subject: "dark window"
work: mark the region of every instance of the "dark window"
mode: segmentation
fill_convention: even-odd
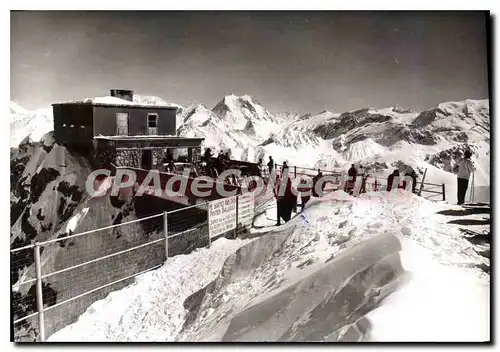
[[[157,133],[157,126],[158,114],[154,113],[151,113],[147,115],[148,125],[148,134],[151,135],[156,135]]]
[[[157,121],[158,115],[156,114],[148,114],[148,127],[151,128],[156,128],[157,126]]]

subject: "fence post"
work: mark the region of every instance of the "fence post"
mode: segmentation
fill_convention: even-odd
[[[236,223],[234,233],[234,239],[238,238],[237,237],[237,233],[239,222],[239,215],[238,217],[239,209],[239,195],[237,195],[236,198],[236,216],[235,214]]]
[[[211,241],[210,224],[210,203],[208,202],[206,203],[207,207],[207,213],[208,231],[208,247],[209,249],[211,245]]]
[[[442,187],[443,201],[446,201],[445,190],[445,185],[443,182]]]
[[[43,296],[42,285],[42,273],[41,266],[40,249],[40,245],[37,241],[34,248],[35,265],[36,273],[36,288],[37,308],[38,312],[39,332],[40,341],[43,342],[45,341],[44,320]]]
[[[419,189],[418,196],[421,196],[423,188],[426,175],[427,171],[427,167],[424,172],[424,174],[422,178],[421,184]]]
[[[165,239],[165,261],[167,261],[168,257],[169,246],[168,241],[168,213],[166,210],[163,214],[164,235]]]

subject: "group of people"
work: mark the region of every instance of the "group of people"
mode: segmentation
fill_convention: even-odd
[[[347,193],[351,194],[353,193],[357,178],[361,176],[361,187],[359,191],[361,193],[366,193],[366,182],[370,174],[365,173],[361,164],[357,170],[353,163],[348,171],[348,179],[343,190]],[[395,180],[398,180],[397,188],[402,189],[406,189],[407,183],[405,180],[399,180],[400,176],[401,177],[399,169],[395,169],[387,178],[386,191],[391,191],[394,184]],[[410,171],[405,173],[404,176],[409,176],[412,180],[412,192],[416,194],[417,176],[416,171],[410,168]]]
[[[208,176],[216,178],[223,172],[229,168],[230,158],[230,152],[228,151],[225,153],[222,151],[219,152],[216,159],[213,161],[214,155],[212,152],[211,148],[206,148],[205,152],[202,158],[202,161],[205,162]]]
[[[400,172],[397,168],[388,176],[387,181],[387,186],[386,191],[391,191],[396,178],[398,179],[401,177]],[[412,168],[411,171],[406,173],[404,176],[409,176],[412,180],[412,193],[416,193],[417,177],[416,173]],[[398,182],[397,188],[404,189],[406,189],[407,185],[406,179],[402,181]]]
[[[259,177],[263,177],[264,175],[264,170],[263,159],[261,158],[259,158],[257,164],[257,174]],[[275,170],[276,165],[274,160],[273,160],[272,156],[269,156],[269,160],[267,163],[267,171],[269,175]]]
[[[282,167],[282,176],[276,179],[278,186],[274,191],[277,202],[277,225],[281,225],[281,218],[287,223],[291,218],[292,211],[296,211],[297,205],[297,193],[292,191],[292,179],[288,172],[289,167],[285,160]],[[458,171],[457,175],[458,181],[458,204],[463,204],[469,181],[470,176],[474,171],[474,167],[470,159],[472,154],[468,149],[458,164]],[[215,177],[228,169],[230,160],[230,152],[220,152],[214,162],[211,149],[207,147],[203,159],[212,170]],[[365,192],[366,182],[369,175],[364,172],[362,165],[357,168],[353,163],[347,173],[349,177],[345,185],[344,191],[348,193],[352,194],[358,177],[362,177],[360,193]],[[313,179],[312,188],[309,188],[310,193],[300,191],[301,205],[302,211],[310,199],[311,195],[315,197],[319,196],[316,185],[322,176],[322,173],[319,169],[317,174]],[[386,191],[391,191],[394,186],[394,183],[398,180],[397,188],[406,189],[407,185],[407,181],[403,179],[399,179],[402,176],[397,168],[387,178],[387,182]],[[411,192],[417,193],[417,173],[412,169],[403,175],[411,177]],[[276,164],[271,155],[267,163],[267,170],[270,176],[276,169]],[[263,177],[264,173],[263,158],[258,159],[256,172],[259,177]],[[283,194],[279,193],[280,186],[285,188]],[[326,183],[322,183],[322,189],[323,191]],[[305,184],[305,180],[301,180],[301,184]]]

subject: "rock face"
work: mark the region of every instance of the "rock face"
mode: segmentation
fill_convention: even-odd
[[[307,260],[298,268],[310,274],[300,273],[292,283],[268,280],[254,300],[246,306],[239,306],[237,302],[226,302],[225,296],[251,277],[251,272],[264,267],[270,258],[283,256],[291,237],[290,232],[264,236],[243,247],[232,257],[228,258],[218,279],[186,300],[185,307],[190,310],[180,340],[192,341],[205,340],[208,335],[212,341],[236,342],[275,341],[361,341],[369,338],[370,324],[364,316],[379,305],[381,300],[398,288],[405,278],[405,272],[401,265],[399,254],[401,247],[398,239],[391,235],[379,235],[354,246],[323,262],[314,264],[314,260]]]
[[[469,146],[465,144],[457,145],[453,147],[432,155],[428,155],[425,160],[430,164],[449,172],[457,172],[458,162],[463,156],[464,151],[468,149],[474,152],[476,148],[473,146]]]

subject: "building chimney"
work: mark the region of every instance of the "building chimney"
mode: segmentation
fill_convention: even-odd
[[[133,98],[134,92],[131,90],[115,89],[111,89],[110,91],[110,95],[113,97],[114,97],[133,102]]]

